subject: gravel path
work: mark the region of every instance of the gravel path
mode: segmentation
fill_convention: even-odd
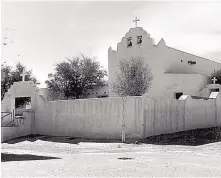
[[[127,177],[131,176],[135,177],[150,176],[203,176],[221,176],[221,142],[198,146],[161,145],[141,144],[106,143],[84,142],[78,142],[77,144],[69,143],[61,143],[48,140],[32,140],[22,140],[19,142],[11,144],[7,143],[1,143],[2,149],[2,177],[22,177],[26,176],[31,177],[48,177],[55,176],[59,177],[72,176],[83,177],[87,176],[94,177],[102,176],[109,177],[120,177],[122,176]]]

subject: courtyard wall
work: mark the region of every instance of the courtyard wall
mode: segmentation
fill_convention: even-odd
[[[142,138],[155,135],[170,133],[193,129],[221,126],[221,95],[219,93],[216,99],[210,99],[206,100],[202,99],[193,99],[189,96],[182,100],[178,100],[165,98],[161,99],[157,98],[151,98],[147,96],[133,97],[120,97],[96,98],[72,100],[62,100],[50,101],[46,100],[32,82],[23,82],[14,84],[10,89],[2,102],[2,111],[7,111],[9,112],[15,109],[15,97],[31,97],[31,113],[25,112],[25,118],[23,123],[18,123],[18,127],[2,127],[1,131],[2,135],[2,141],[5,141],[9,139],[30,134],[41,134],[55,136],[84,137],[97,138],[112,138],[116,139],[122,137],[122,133],[125,133],[126,138]]]
[[[141,138],[150,136],[187,130],[199,128],[215,127],[221,125],[221,101],[220,94],[217,99],[206,100],[200,99],[195,100],[189,97],[185,100],[165,99],[157,99],[146,97],[105,98],[99,99],[64,100],[47,102],[37,104],[37,107],[35,115],[35,126],[38,134],[44,134],[56,136],[87,137],[96,138],[121,138],[122,130],[125,132],[126,138]]]

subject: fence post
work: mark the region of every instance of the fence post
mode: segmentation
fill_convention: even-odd
[[[214,125],[218,126],[218,115],[217,111],[218,113],[217,106],[217,97],[215,100],[215,118],[216,124]]]
[[[124,113],[125,115],[124,106],[124,97],[122,97],[122,107],[123,105],[122,115],[123,119],[122,120],[122,143],[124,143],[126,139],[125,136],[125,121],[124,116],[125,118]]]
[[[184,102],[184,108],[183,121],[183,132],[186,128],[186,114],[187,110],[186,112],[187,98]]]
[[[218,113],[218,108],[217,104],[219,97],[219,95],[215,100],[215,112],[216,126],[217,127],[215,135],[216,136],[215,140],[216,138],[216,141],[220,141],[221,135],[221,126],[219,122]]]
[[[145,115],[146,117],[145,103],[145,96],[142,96],[142,105],[143,119],[143,123],[142,124],[143,128],[143,132],[142,136],[143,138],[141,139],[145,138],[146,134],[146,119]]]

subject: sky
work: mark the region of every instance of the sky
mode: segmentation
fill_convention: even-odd
[[[56,63],[64,61],[66,57],[72,57],[82,53],[99,61],[104,68],[108,69],[108,49],[111,45],[112,49],[116,49],[117,44],[121,39],[134,25],[133,21],[136,16],[141,20],[137,24],[148,32],[157,44],[162,37],[168,46],[210,59],[221,63],[221,1],[183,1],[101,1],[23,1],[17,1],[4,1],[2,4],[2,22],[1,29],[2,43],[7,43],[7,45],[2,45],[1,52],[1,63],[5,62],[13,66],[18,61],[24,64],[27,68],[32,69],[34,74],[40,82],[40,87],[46,87],[44,82],[47,78],[49,73],[53,72]]]

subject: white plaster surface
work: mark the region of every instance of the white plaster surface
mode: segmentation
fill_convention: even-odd
[[[165,99],[156,99],[145,97],[128,97],[124,98],[115,98],[93,99],[57,101],[50,102],[46,105],[40,104],[36,112],[36,128],[40,134],[47,134],[57,136],[89,137],[94,138],[121,138],[122,125],[127,138],[140,138],[155,135],[175,132],[192,129],[218,126],[220,121],[220,110],[221,106],[219,102],[216,101],[221,99],[219,98],[212,100],[195,100],[189,97],[185,100]]]
[[[16,127],[1,127],[1,142],[3,142],[10,139],[22,136],[33,134],[34,128],[33,121],[34,123],[34,113],[29,111],[30,112],[24,112],[24,118],[26,119],[22,119],[16,120],[16,123],[19,125]]]
[[[39,106],[36,112],[36,125],[38,132],[45,134],[50,134],[58,136],[69,136],[84,137],[104,137],[115,138],[121,136],[122,119],[122,104],[120,98],[106,98],[104,99],[92,99],[72,100],[56,101],[52,101],[45,105],[41,104],[37,105]]]
[[[186,103],[185,118],[185,130],[188,130],[196,128],[196,127],[199,128],[211,127],[218,126],[218,124],[216,120],[216,100],[205,100],[201,99],[199,100],[195,100],[187,99]]]
[[[186,100],[179,100],[164,98],[165,99],[145,97],[128,97],[122,98],[118,97],[97,99],[99,98],[90,99],[68,100],[49,101],[45,100],[43,96],[38,94],[39,90],[33,86],[33,83],[26,84],[25,88],[32,91],[27,91],[27,95],[23,94],[22,89],[23,84],[13,89],[14,93],[11,91],[11,99],[8,95],[10,101],[13,101],[14,97],[20,97],[19,93],[23,96],[31,96],[34,115],[28,116],[24,123],[29,125],[27,127],[19,126],[17,131],[14,127],[10,129],[2,128],[2,136],[3,140],[10,135],[14,137],[22,136],[28,133],[49,135],[56,136],[87,137],[92,138],[121,138],[122,130],[125,132],[126,138],[141,138],[149,136],[192,129],[212,127],[221,125],[221,98],[220,93],[216,99],[203,100],[203,99],[197,100],[187,96]],[[8,106],[4,103],[9,100],[3,100],[3,105]]]
[[[151,87],[148,93],[149,96],[154,97],[163,97],[174,98],[174,92],[183,92],[184,94],[201,96],[200,91],[206,86],[207,78],[214,70],[218,70],[221,68],[221,64],[207,59],[184,52],[167,46],[163,39],[155,46],[154,41],[147,32],[140,27],[136,28],[131,28],[117,45],[117,50],[115,51],[110,47],[108,51],[108,71],[109,93],[110,96],[118,96],[112,91],[111,86],[115,80],[118,72],[118,65],[120,60],[127,59],[131,57],[143,57],[145,61],[148,65],[153,75],[153,79]],[[132,40],[133,44],[132,47],[127,47],[127,38],[132,36]],[[136,44],[137,36],[141,35],[143,38],[143,44]],[[188,64],[188,61],[194,61],[197,63],[193,65]]]
[[[86,97],[89,98],[95,98],[104,96],[108,96],[109,92],[109,86],[108,85],[104,85],[104,86],[98,88],[87,90],[87,94],[88,93],[90,94]]]

